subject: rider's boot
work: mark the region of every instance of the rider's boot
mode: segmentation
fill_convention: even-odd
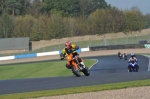
[[[66,67],[67,69],[71,69],[71,66],[67,63],[66,62]]]
[[[128,72],[131,72],[130,66],[128,66]]]

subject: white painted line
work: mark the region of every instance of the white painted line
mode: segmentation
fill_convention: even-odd
[[[150,70],[150,56],[148,55],[143,55],[146,56],[148,58],[149,58],[148,70],[149,72]]]
[[[150,71],[150,57],[149,60],[148,71]]]
[[[90,70],[93,66],[98,63],[98,60],[96,59],[89,59],[92,60],[96,60],[96,63],[95,63],[88,69]],[[84,74],[85,73],[81,74],[84,75]]]
[[[93,64],[89,69],[90,69],[99,62],[98,61],[97,59],[90,59],[92,60],[96,60],[96,63]]]

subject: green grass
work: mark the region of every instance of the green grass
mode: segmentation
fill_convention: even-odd
[[[31,78],[48,77],[65,76],[72,75],[72,71],[66,68],[65,65],[67,61],[63,60],[65,61],[53,62],[42,62],[38,63],[22,64],[13,65],[5,66],[0,66],[0,80],[12,79],[27,78]],[[97,61],[95,60],[89,60],[85,59],[85,64],[89,67],[95,63]]]

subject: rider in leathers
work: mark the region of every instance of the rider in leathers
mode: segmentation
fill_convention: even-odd
[[[138,61],[134,53],[131,53],[131,55],[129,59],[129,63],[132,61],[134,61],[138,63]],[[137,63],[137,67],[139,70],[139,65]],[[129,70],[129,65],[128,68]]]
[[[79,49],[79,46],[74,45],[76,44],[71,44],[71,42],[66,42],[65,44],[65,48],[63,48],[61,55],[60,53],[61,60],[68,56],[68,55],[72,53],[74,58],[75,55],[80,55],[75,51]],[[71,68],[70,65],[71,65],[69,61],[68,61],[66,65],[66,66],[69,70]]]

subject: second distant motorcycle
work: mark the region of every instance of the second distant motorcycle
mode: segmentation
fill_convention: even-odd
[[[127,54],[125,53],[124,52],[123,57],[126,61],[127,59]]]
[[[121,60],[123,58],[123,54],[120,52],[118,52],[118,56]]]

